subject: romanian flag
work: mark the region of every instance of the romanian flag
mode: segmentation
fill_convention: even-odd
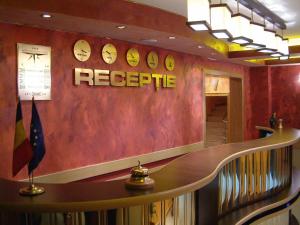
[[[28,165],[28,173],[31,174],[34,169],[38,167],[39,164],[42,160],[45,154],[45,148],[43,132],[42,126],[38,112],[33,98],[32,101],[32,113],[30,131],[30,142],[32,146],[33,155],[31,160]]]
[[[22,113],[20,100],[19,98],[17,106],[16,119],[15,136],[14,141],[13,162],[13,176],[16,176],[19,171],[31,160],[32,156],[32,148],[28,139],[26,136],[24,126],[23,127]]]

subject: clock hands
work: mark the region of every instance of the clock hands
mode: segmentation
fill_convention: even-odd
[[[133,59],[135,58],[135,57],[131,51],[130,54]]]
[[[151,57],[152,59],[150,62],[150,63],[153,67],[155,64],[155,60],[153,56]]]
[[[131,48],[127,50],[126,57],[127,62],[129,65],[134,67],[138,65],[140,58],[140,56],[138,50],[134,48]]]
[[[106,58],[110,60],[110,63],[113,59],[111,55],[111,52],[110,52],[106,50],[105,52],[109,55],[106,57]]]
[[[105,63],[110,64],[114,63],[116,61],[117,55],[117,50],[114,45],[110,44],[105,44],[102,49],[102,59],[103,59]]]
[[[152,62],[155,62],[154,56],[152,54]]]
[[[81,50],[82,52],[86,53],[88,52],[82,49]]]

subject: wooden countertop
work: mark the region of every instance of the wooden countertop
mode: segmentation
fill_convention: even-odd
[[[73,211],[90,211],[104,209],[124,207],[143,204],[166,199],[199,189],[212,181],[217,175],[219,170],[226,164],[232,160],[244,155],[257,151],[273,149],[291,145],[300,140],[300,130],[291,128],[285,128],[273,131],[272,136],[265,138],[238,143],[226,144],[203,149],[186,155],[176,159],[168,164],[160,170],[150,175],[156,182],[155,187],[149,191],[131,191],[126,189],[124,185],[124,180],[111,181],[94,183],[45,184],[41,185],[46,189],[46,193],[32,198],[19,196],[18,192],[20,188],[26,186],[26,183],[11,181],[0,179],[0,211],[44,212]],[[263,130],[269,128],[259,128]]]

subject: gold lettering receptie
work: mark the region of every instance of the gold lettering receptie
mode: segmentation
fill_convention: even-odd
[[[82,82],[86,82],[90,86],[104,86],[127,87],[142,87],[146,85],[150,85],[153,82],[157,91],[161,88],[176,88],[176,76],[167,74],[155,74],[139,72],[134,72],[114,71],[95,69],[75,68],[75,85],[80,85]]]

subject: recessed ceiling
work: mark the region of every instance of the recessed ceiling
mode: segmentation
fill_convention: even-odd
[[[229,52],[236,51],[245,52],[244,49],[234,47],[236,46],[214,38],[207,32],[194,32],[186,26],[187,0],[149,0],[121,1],[116,5],[109,0],[93,0],[86,2],[79,0],[71,0],[77,2],[73,7],[64,7],[66,2],[57,0],[57,4],[52,4],[48,1],[43,1],[43,4],[37,5],[33,2],[21,2],[18,0],[11,0],[0,3],[0,22],[37,27],[46,29],[80,33],[87,34],[99,37],[107,37],[120,40],[163,48],[201,56],[207,59],[212,58],[223,61],[251,66],[257,66],[264,65],[260,62],[246,61],[244,57],[228,57]],[[45,19],[40,16],[45,12],[50,12],[52,18]],[[250,59],[257,59],[257,53],[250,56]],[[117,29],[121,25],[126,25],[126,29]],[[295,53],[300,53],[300,47],[296,49]],[[234,6],[234,0],[230,0]],[[106,9],[111,7],[111,11]],[[129,10],[124,11],[125,7]],[[202,45],[201,49],[197,46]],[[135,5],[129,2],[135,2]],[[172,36],[176,38],[169,38]],[[265,55],[260,57],[267,57]]]
[[[258,0],[273,12],[286,21],[287,29],[284,33],[284,36],[300,36],[300,14],[297,12],[300,12],[300,7],[299,0]],[[187,17],[187,0],[135,0],[131,2],[133,2],[159,8],[167,11],[181,15]],[[232,6],[236,5],[236,0],[223,0],[223,2],[226,2]]]

